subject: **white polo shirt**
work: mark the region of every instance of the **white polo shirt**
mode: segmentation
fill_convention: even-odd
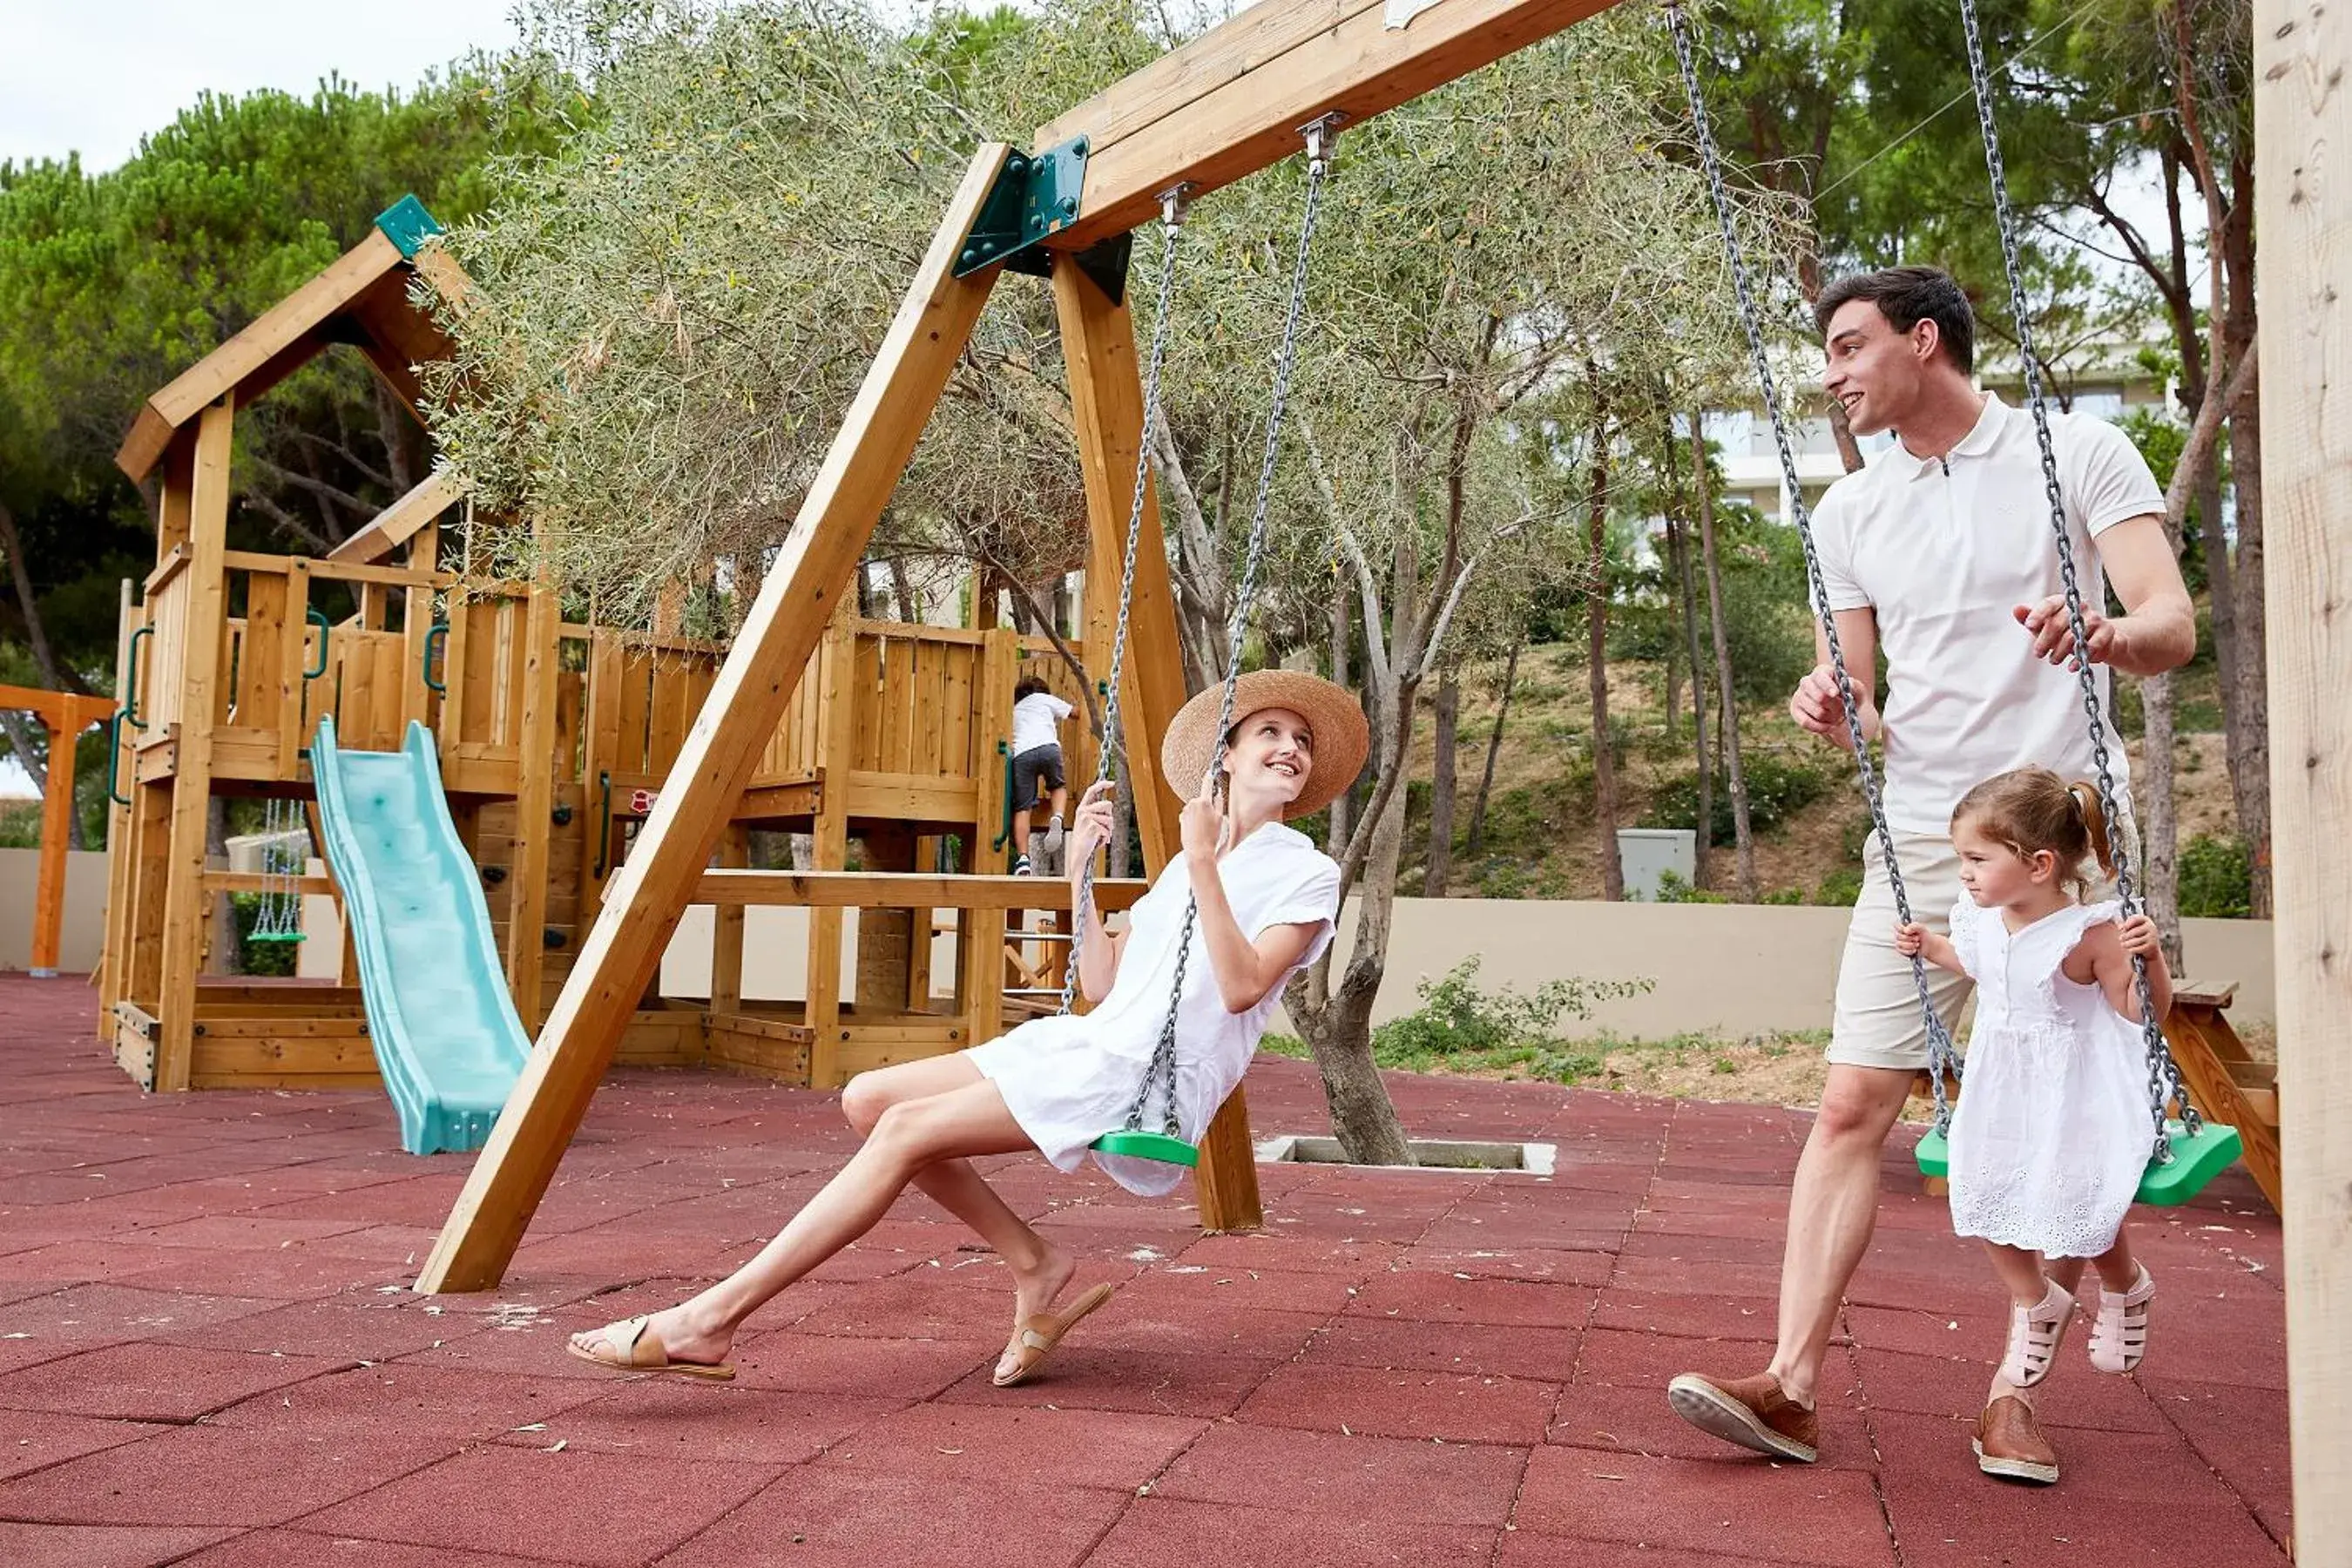
[[[2032,417],[1988,393],[1980,419],[1945,459],[1915,458],[1899,441],[1832,485],[1813,513],[1813,531],[1832,609],[1873,608],[1888,668],[1885,723],[1886,817],[1895,832],[1944,835],[1959,797],[1986,777],[2023,766],[2046,765],[2070,779],[2093,776],[2095,765],[2076,672],[2033,658],[2031,639],[2011,612],[2063,591]],[[2105,609],[2105,579],[2091,542],[2117,521],[2164,511],[2164,497],[2147,466],[2123,430],[2095,416],[2052,412],[2052,434],[2079,587],[2086,611]],[[2120,787],[2127,778],[2123,745],[2109,729],[2110,768]],[[2109,670],[2095,667],[2103,709],[2108,700]]]

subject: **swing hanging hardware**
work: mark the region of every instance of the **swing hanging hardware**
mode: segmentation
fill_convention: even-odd
[[[1032,155],[1016,151],[1008,154],[954,263],[953,275],[961,278],[999,263],[1038,277],[1047,275],[1050,263],[1038,247],[1042,241],[1076,221],[1090,148],[1089,137],[1081,135]],[[1118,268],[1123,282],[1123,253]]]
[[[1320,175],[1328,172],[1331,150],[1339,130],[1350,117],[1346,111],[1334,110],[1298,127],[1297,133],[1304,142],[1310,174]]]

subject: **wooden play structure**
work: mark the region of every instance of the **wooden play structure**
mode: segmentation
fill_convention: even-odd
[[[57,976],[64,922],[68,850],[76,781],[76,742],[94,724],[110,723],[115,705],[111,699],[0,684],[0,708],[28,712],[44,726],[49,740],[48,763],[44,791],[29,972],[34,977],[48,978]]]
[[[461,497],[441,474],[427,479],[324,560],[226,549],[234,414],[331,342],[352,344],[415,405],[414,363],[443,349],[436,328],[408,300],[415,276],[446,291],[467,287],[419,206],[402,203],[362,245],[150,400],[121,458],[135,479],[163,466],[158,564],[124,619],[101,1030],[125,1070],[147,1089],[368,1087],[378,1074],[347,942],[339,982],[310,985],[226,975],[221,894],[259,890],[261,879],[208,862],[205,817],[213,796],[311,796],[309,742],[329,716],[345,750],[393,752],[412,722],[432,732],[451,813],[483,878],[508,988],[529,1029],[573,970],[582,934],[631,868],[634,840],[667,785],[727,649],[677,634],[675,593],[651,628],[568,623],[551,590],[487,579],[466,569],[473,531],[509,525],[463,516]],[[719,871],[695,897],[719,908],[708,998],[663,998],[651,973],[640,983],[614,1047],[621,1060],[642,1065],[711,1066],[827,1088],[866,1068],[959,1047],[1000,1031],[1007,1007],[1033,1009],[1062,963],[1047,911],[1068,901],[1059,879],[914,874],[942,864],[1003,868],[1009,814],[1004,761],[1015,682],[1025,668],[1075,700],[1077,678],[1049,639],[991,624],[996,595],[975,589],[972,628],[862,620],[846,601],[818,629],[716,836],[720,865],[743,868],[754,829],[811,835],[816,873]],[[809,981],[799,998],[747,1001],[741,983],[746,904],[806,908]],[[1071,724],[1072,765],[1092,767],[1092,741]],[[1105,884],[1105,906],[1124,907],[1141,885]],[[844,974],[851,910],[856,910],[854,971]],[[331,877],[311,876],[301,891],[335,893]],[[934,976],[933,950],[944,945],[952,967]],[[844,870],[854,846],[866,874]]]

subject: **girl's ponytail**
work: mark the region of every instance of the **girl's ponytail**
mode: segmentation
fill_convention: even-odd
[[[2105,879],[2112,880],[2115,875],[2115,866],[2108,824],[2097,786],[2094,782],[2079,780],[2067,785],[2067,792],[2084,825],[2092,852]]]

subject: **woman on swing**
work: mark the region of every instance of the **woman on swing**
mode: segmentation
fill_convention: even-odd
[[[1325,806],[1353,783],[1369,752],[1368,729],[1355,697],[1314,675],[1271,669],[1240,677],[1233,711],[1243,716],[1223,738],[1213,734],[1221,693],[1213,689],[1192,699],[1172,721],[1161,749],[1165,777],[1205,782],[1181,814],[1181,855],[1164,867],[1116,938],[1090,908],[1075,960],[1090,1014],[1037,1018],[971,1050],[861,1073],[844,1090],[843,1112],[866,1140],[848,1163],[741,1269],[678,1305],[572,1337],[570,1353],[619,1373],[666,1372],[719,1381],[735,1375],[728,1358],[738,1328],[757,1309],[870,1229],[910,1183],[962,1220],[1006,1261],[1015,1286],[1013,1336],[993,1372],[1003,1387],[1029,1378],[1071,1327],[1111,1295],[1099,1284],[1055,1311],[1076,1261],[1016,1215],[971,1166],[969,1158],[1035,1150],[1062,1170],[1076,1170],[1097,1138],[1121,1126],[1147,1075],[1168,1009],[1188,897],[1198,901],[1198,920],[1177,1005],[1176,1117],[1182,1137],[1195,1143],[1245,1069],[1289,976],[1328,945],[1339,904],[1339,868],[1284,820]],[[1110,785],[1097,783],[1080,801],[1070,837],[1073,882],[1111,837]],[[1146,1196],[1171,1191],[1181,1173],[1171,1165],[1096,1152],[1094,1157],[1122,1187]]]

